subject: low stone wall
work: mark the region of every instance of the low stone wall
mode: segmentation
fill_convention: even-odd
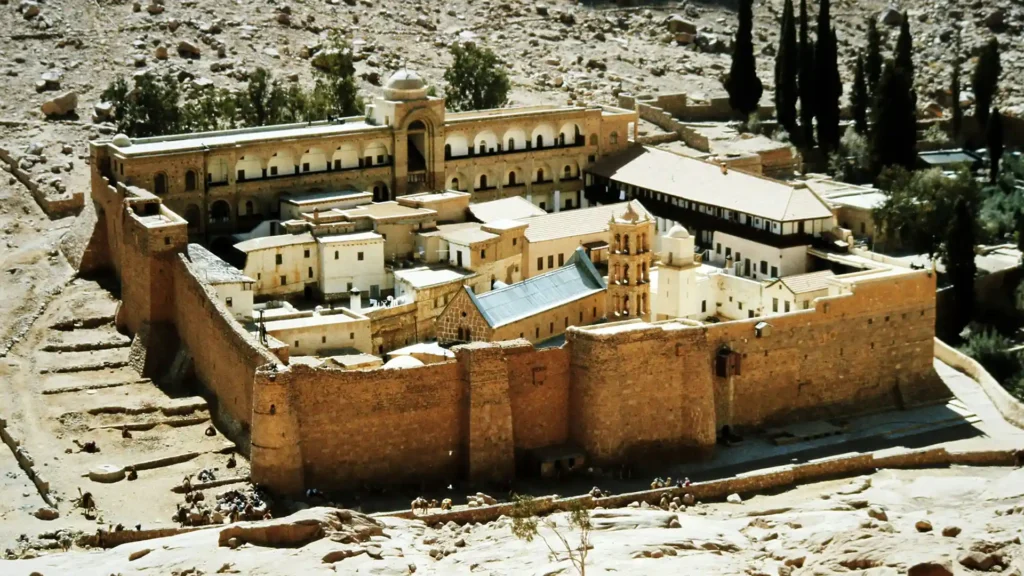
[[[953,348],[936,338],[935,343],[935,357],[950,366],[966,374],[978,383],[1003,417],[1010,423],[1019,428],[1024,428],[1024,405],[1003,388],[978,362]]]
[[[7,163],[11,172],[32,194],[38,204],[50,218],[55,219],[78,214],[84,206],[84,194],[80,192],[67,192],[56,195],[47,195],[36,182],[32,180],[31,174],[20,168],[16,159],[4,148],[0,147],[0,159]]]
[[[96,534],[87,537],[80,543],[93,547],[112,548],[125,544],[153,539],[168,537],[204,529],[223,528],[223,525],[211,525],[213,526],[193,527],[167,528],[144,530],[127,530],[112,532],[104,530],[98,530]]]
[[[0,439],[13,453],[20,466],[35,485],[42,499],[51,507],[56,507],[55,503],[50,494],[50,487],[49,482],[36,471],[34,465],[34,461],[28,453],[21,445],[21,441],[14,437],[11,430],[7,426],[7,421],[2,417],[0,417]]]
[[[732,494],[745,495],[790,488],[797,485],[873,473],[879,469],[900,469],[954,466],[1020,466],[1024,457],[1024,449],[949,451],[942,447],[915,450],[899,448],[872,453],[838,457],[794,466],[784,466],[718,480],[695,483],[685,488],[667,488],[620,494],[602,498],[583,496],[555,500],[550,498],[538,499],[538,511],[541,515],[570,509],[575,503],[581,503],[587,508],[623,508],[634,502],[658,503],[663,496],[674,497],[689,493],[700,501],[723,500]],[[375,515],[424,520],[427,524],[454,522],[458,524],[493,521],[511,512],[513,504],[503,503],[497,505],[417,516],[408,511]]]

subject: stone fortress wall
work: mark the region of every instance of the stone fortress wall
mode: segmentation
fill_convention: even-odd
[[[522,340],[455,347],[456,359],[417,368],[355,370],[287,364],[287,348],[268,351],[238,325],[196,273],[185,255],[186,223],[147,191],[101,181],[93,195],[99,221],[89,249],[88,267],[117,270],[123,291],[117,324],[134,335],[150,334],[149,348],[159,350],[171,341],[218,401],[224,413],[248,429],[253,481],[282,492],[297,492],[308,486],[340,488],[372,483],[508,479],[517,472],[517,463],[526,450],[569,445],[582,449],[594,464],[641,463],[650,456],[703,457],[714,451],[716,432],[727,424],[738,429],[915,405],[949,396],[932,368],[935,278],[929,271],[847,275],[851,293],[817,300],[813,309],[767,318],[703,325],[688,321],[630,322],[569,329],[564,347],[539,350]]]

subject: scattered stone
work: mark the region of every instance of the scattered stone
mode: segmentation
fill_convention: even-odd
[[[743,501],[740,495],[735,493],[731,494],[727,497],[727,502],[735,504],[741,504]]]
[[[933,528],[931,522],[923,519],[916,522],[915,527],[918,532],[930,532]]]
[[[951,561],[947,560],[942,562],[934,561],[923,562],[911,566],[907,572],[907,576],[953,576],[954,573]]]
[[[960,556],[958,560],[960,564],[967,568],[982,571],[987,571],[996,566],[1002,566],[1002,555],[995,553],[988,553],[974,550],[966,552]]]
[[[78,94],[73,92],[67,92],[43,103],[41,107],[43,114],[49,117],[64,116],[76,110],[78,101]]]
[[[903,21],[903,14],[893,7],[890,6],[882,10],[879,16],[879,22],[887,26],[897,26],[901,25]]]
[[[868,508],[867,513],[869,517],[881,521],[888,521],[887,515],[884,509],[879,506],[875,505]]]
[[[677,14],[673,14],[666,19],[666,25],[669,32],[676,33],[685,33],[695,35],[697,32],[697,26],[691,21],[686,19],[682,16]]]
[[[41,75],[41,80],[43,83],[43,90],[59,90],[61,86],[61,82],[63,74],[60,71],[52,70]]]
[[[111,483],[119,481],[125,478],[126,473],[124,468],[109,464],[105,464],[95,467],[89,471],[89,477],[91,481],[106,483]]]
[[[34,18],[40,14],[40,6],[35,2],[23,0],[19,5],[19,10],[21,10],[23,16],[26,20]]]
[[[163,13],[165,9],[163,5],[153,2],[147,6],[147,12],[152,15],[155,15]]]
[[[185,40],[183,40],[178,43],[177,49],[180,56],[187,58],[199,58],[201,54],[201,49],[195,44]]]
[[[49,521],[59,518],[59,511],[53,508],[48,506],[44,506],[37,509],[34,514],[35,517],[42,520]]]
[[[954,526],[948,526],[943,528],[942,533],[943,537],[955,537],[959,535],[961,531],[960,527]]]
[[[242,545],[242,541],[237,537],[233,537],[228,539],[227,544],[229,548],[233,549],[237,549]]]
[[[166,46],[160,44],[155,50],[155,57],[160,60],[166,60],[168,57],[168,50]]]
[[[428,30],[432,31],[436,31],[436,26],[424,15],[419,15],[416,20],[416,25]]]
[[[133,561],[141,558],[149,554],[153,549],[145,548],[134,552],[129,555],[129,561]]]
[[[985,18],[984,23],[989,29],[995,32],[1001,31],[1006,27],[1005,18],[1006,13],[1003,7],[995,7]]]

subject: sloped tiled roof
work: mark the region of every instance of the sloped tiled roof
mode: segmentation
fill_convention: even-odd
[[[474,294],[470,288],[466,287],[467,293],[490,327],[497,328],[603,291],[606,289],[603,279],[583,250],[578,248],[565,266],[506,287],[497,289],[478,296]]]
[[[469,205],[469,210],[473,217],[480,222],[487,223],[498,220],[509,219],[519,219],[546,214],[544,210],[522,197],[515,196],[507,198],[473,204]]]
[[[825,270],[821,271],[784,277],[779,280],[794,294],[798,294],[816,291],[826,289],[829,284],[829,280],[836,275],[830,270]]]
[[[525,234],[529,242],[538,242],[568,237],[600,233],[608,230],[609,221],[613,217],[620,217],[627,212],[627,204],[631,204],[634,211],[642,218],[653,218],[638,200],[587,208],[570,210],[522,219],[521,221],[528,224]]]
[[[634,147],[614,156],[600,160],[585,171],[622,183],[685,199],[689,201],[782,222],[811,219],[830,218],[833,214],[827,204],[807,187],[794,187],[782,182],[730,169],[723,173],[721,166],[650,147]]]

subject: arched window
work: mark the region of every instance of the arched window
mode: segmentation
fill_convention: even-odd
[[[630,237],[628,234],[623,236],[623,246],[622,251],[627,254],[631,253],[630,252]]]
[[[515,142],[514,138],[509,138],[508,141],[508,150],[513,151],[511,150],[515,150]]]
[[[452,156],[452,148],[450,144],[445,144],[445,158],[449,160]]]
[[[597,146],[598,144],[598,138],[597,134],[592,134],[590,137],[590,145],[593,146]]]
[[[559,146],[565,146],[565,135],[566,134],[563,133],[559,134],[558,139]]]
[[[543,135],[539,134],[536,137],[536,147],[538,148],[542,148],[543,146]]]
[[[543,168],[541,168],[537,170],[537,177],[536,181],[539,182],[543,182],[544,180],[544,172]]]
[[[254,206],[253,202],[250,200],[245,202],[247,203],[245,205],[246,215],[252,215],[254,212]]]
[[[222,200],[218,200],[212,204],[209,213],[210,221],[214,223],[221,223],[229,221],[230,217],[230,207],[226,201]]]
[[[564,168],[564,172],[563,177],[567,179],[571,178],[572,174],[571,166],[567,165]]]
[[[613,145],[617,144],[618,136],[617,132],[613,131],[609,136],[609,143]]]
[[[487,186],[487,176],[486,174],[482,174],[481,176],[480,174],[480,181],[479,188],[483,189],[488,187]]]
[[[623,296],[623,305],[622,309],[624,314],[628,316],[629,314],[630,303],[629,302],[629,295],[627,294]]]
[[[515,186],[517,183],[517,175],[515,171],[511,171],[508,176],[508,180],[509,186]]]
[[[193,191],[196,189],[196,185],[197,177],[196,172],[192,170],[188,170],[185,175],[185,191]]]
[[[623,264],[623,280],[626,285],[630,284],[630,268],[629,264]]]
[[[478,145],[478,148],[479,154],[485,154],[487,150],[486,146],[486,142],[482,141],[480,141]]]
[[[615,234],[614,239],[614,244],[613,249],[615,252],[619,252],[621,250],[620,245],[621,247],[621,237],[619,234]]]
[[[162,195],[167,193],[167,177],[165,173],[160,173],[155,176],[154,183],[154,193],[158,195]]]
[[[451,183],[451,189],[455,190],[459,190],[459,182],[458,178],[452,178]]]

